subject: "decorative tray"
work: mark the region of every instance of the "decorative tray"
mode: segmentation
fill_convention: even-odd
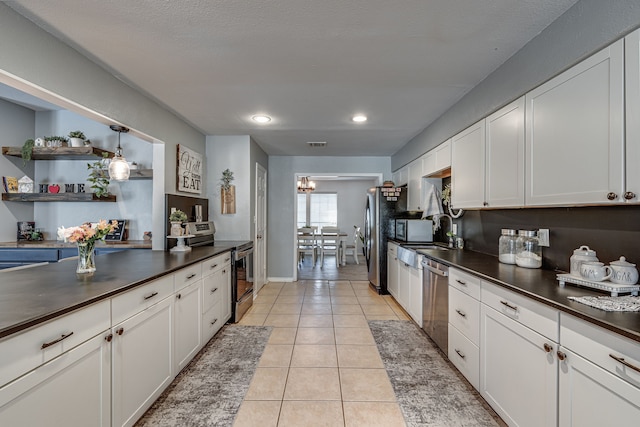
[[[622,293],[629,293],[632,295],[637,296],[640,290],[640,285],[630,285],[616,284],[608,281],[596,282],[587,280],[581,277],[577,277],[570,274],[558,274],[557,279],[559,282],[559,286],[564,287],[565,283],[569,283],[591,288],[604,291],[609,292],[611,296],[617,296]]]

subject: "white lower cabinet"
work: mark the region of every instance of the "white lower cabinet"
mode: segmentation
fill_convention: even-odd
[[[203,277],[202,290],[203,297],[201,310],[202,322],[202,345],[204,345],[216,334],[231,316],[231,273],[229,259],[219,261],[215,269]]]
[[[202,298],[201,285],[202,281],[199,280],[177,291],[174,297],[174,325],[173,329],[174,343],[174,376],[178,374],[190,361],[201,348],[202,338],[201,329],[202,329],[200,308]]]
[[[423,323],[422,312],[423,307],[422,288],[422,269],[417,269],[410,266],[403,262],[398,261],[398,297],[395,299],[421,328]]]
[[[70,350],[21,377],[0,388],[0,426],[63,426],[67,427],[74,426],[82,427],[91,426],[107,427],[111,425],[111,382],[110,378],[111,366],[110,345],[105,339],[107,331]]]
[[[449,359],[477,391],[480,387],[479,337],[480,333],[480,302],[465,292],[458,289],[459,284],[452,283],[449,287],[448,351]],[[450,268],[450,279],[461,280],[458,276],[459,272]],[[464,282],[466,286],[476,286],[479,293],[479,279],[472,282]]]
[[[112,382],[113,426],[131,426],[137,421],[173,379],[173,369],[172,358],[173,298],[169,297],[146,309],[112,328],[113,337],[112,344],[112,361],[113,367]]]
[[[392,243],[388,243],[387,260],[387,289],[390,294],[398,301],[398,269],[397,248],[398,246]]]
[[[562,346],[557,354],[560,359],[559,372],[559,426],[564,426],[584,427],[608,425],[613,426],[626,426],[637,425],[640,418],[640,344],[563,313],[561,317],[561,338]]]

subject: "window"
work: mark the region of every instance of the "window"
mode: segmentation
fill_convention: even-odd
[[[297,226],[302,228],[306,225],[317,226],[319,230],[324,226],[337,226],[337,193],[319,193],[313,192],[311,193],[298,193],[297,198],[298,209]]]

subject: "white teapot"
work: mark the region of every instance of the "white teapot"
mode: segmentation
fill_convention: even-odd
[[[633,285],[637,283],[639,278],[639,274],[635,264],[627,262],[625,257],[621,256],[619,260],[610,262],[610,266],[612,270],[611,276],[609,280],[614,283],[628,285]]]

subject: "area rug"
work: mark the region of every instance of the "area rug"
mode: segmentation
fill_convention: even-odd
[[[496,426],[500,425],[494,418],[496,416],[468,383],[464,381],[423,332],[414,323],[407,321],[380,320],[368,322],[405,419],[408,426]]]
[[[137,423],[137,427],[148,426],[160,427],[169,426],[231,426],[250,384],[252,378],[270,335],[272,328],[232,325],[225,325],[221,330],[201,351],[179,375]]]

